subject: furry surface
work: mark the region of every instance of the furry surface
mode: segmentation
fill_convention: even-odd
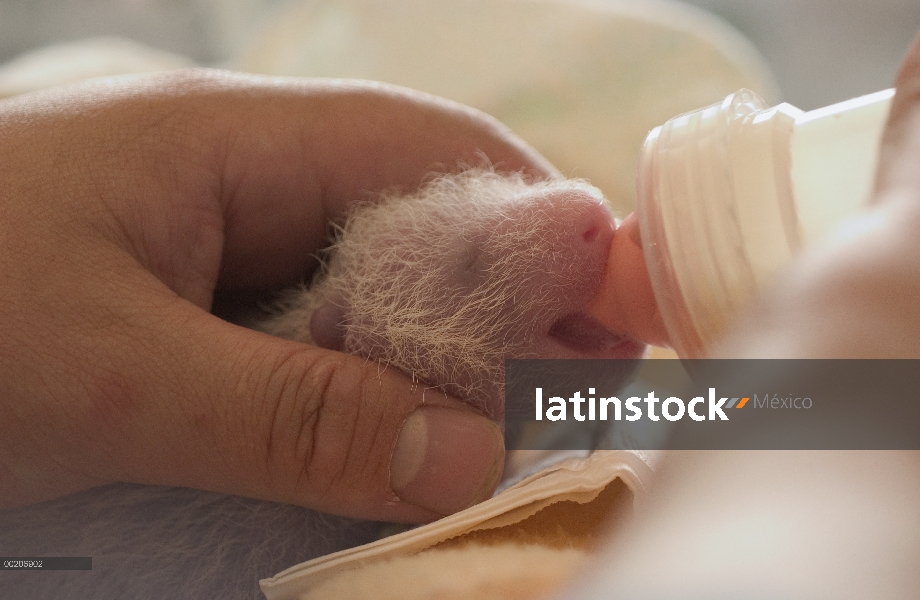
[[[578,316],[597,288],[613,233],[612,218],[597,190],[579,182],[554,181],[529,185],[521,178],[478,171],[437,178],[415,195],[390,197],[355,209],[339,234],[325,269],[312,288],[295,291],[264,328],[284,337],[314,342],[379,360],[469,400],[496,415],[502,412],[502,370],[505,357],[562,357],[603,356],[623,340]],[[119,484],[102,487],[30,507],[0,512],[0,553],[9,556],[92,556],[93,571],[0,572],[0,598],[13,600],[40,599],[244,599],[260,597],[257,580],[305,560],[373,540],[379,525],[327,516],[306,509],[184,489]]]
[[[438,386],[493,415],[501,415],[503,368],[505,358],[597,358],[614,356],[624,337],[606,330],[581,311],[598,289],[612,235],[612,219],[598,190],[580,181],[560,180],[528,184],[523,178],[473,170],[454,176],[439,176],[414,195],[385,197],[378,204],[362,206],[352,213],[337,237],[325,268],[310,287],[291,293],[279,306],[279,315],[260,326],[269,333],[371,358],[409,373],[426,384]]]

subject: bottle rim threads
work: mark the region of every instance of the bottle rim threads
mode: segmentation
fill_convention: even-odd
[[[637,185],[639,192],[638,207],[643,246],[658,305],[676,352],[684,358],[700,357],[721,337],[732,318],[765,283],[761,274],[786,261],[798,242],[791,187],[789,150],[797,109],[783,104],[770,110],[758,95],[743,89],[708,107],[676,117],[650,133],[640,155]]]
[[[674,350],[683,358],[703,357],[719,341],[743,307],[774,283],[776,277],[797,251],[858,211],[871,192],[881,135],[893,92],[888,90],[806,113],[786,103],[769,108],[756,93],[742,89],[716,104],[675,117],[649,134],[640,153],[637,178],[639,224],[644,254],[657,304]]]

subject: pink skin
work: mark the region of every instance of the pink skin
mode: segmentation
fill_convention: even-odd
[[[499,348],[498,363],[505,358],[575,358],[634,359],[643,356],[646,346],[633,336],[607,326],[588,312],[589,305],[598,293],[607,269],[608,254],[616,237],[614,218],[597,191],[587,187],[529,191],[473,215],[460,227],[451,232],[451,243],[429,267],[437,270],[436,285],[427,286],[430,304],[438,312],[429,319],[447,318],[462,310],[469,298],[502,277],[503,298],[476,314],[473,320],[484,319],[499,325],[490,329],[485,344],[491,349]],[[386,362],[387,336],[358,337],[352,333],[353,316],[348,301],[334,290],[313,314],[309,324],[312,342],[325,348],[350,351]],[[465,366],[460,360],[449,375],[418,376],[425,383],[462,397],[500,421],[504,413],[501,377]],[[405,256],[381,266],[388,281],[407,286],[420,276],[407,266],[415,249],[410,247]],[[426,347],[415,347],[414,362],[396,366],[416,373],[428,359]],[[383,246],[391,246],[395,239],[409,234],[400,227],[377,241]],[[508,241],[520,239],[528,240],[515,246]]]
[[[605,274],[598,293],[592,300],[587,308],[587,312],[610,329],[624,331],[649,344],[660,346],[669,346],[669,338],[656,302],[650,278],[644,258],[637,215],[633,212],[623,220],[618,229],[618,233],[610,247]]]

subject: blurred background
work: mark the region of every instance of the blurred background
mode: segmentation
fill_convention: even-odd
[[[271,75],[363,78],[394,83],[456,100],[494,115],[540,151],[567,175],[585,178],[603,191],[616,214],[623,216],[636,207],[635,175],[639,149],[649,130],[678,114],[714,103],[742,87],[756,91],[771,105],[783,100],[807,110],[891,86],[902,56],[920,26],[920,0],[691,0],[692,4],[661,0],[0,0],[0,98],[90,77],[163,70],[198,64]]]
[[[890,87],[906,49],[920,29],[920,2],[913,0],[693,0],[689,1],[720,16],[746,36],[764,56],[776,76],[784,100],[806,111],[852,97]]]
[[[920,27],[920,2],[914,0],[691,0],[691,3],[717,14],[748,37],[765,58],[777,78],[782,98],[806,110],[889,86],[905,48]],[[202,64],[220,64],[229,62],[256,22],[264,18],[265,12],[286,0],[0,0],[0,63],[47,44],[107,34],[124,36],[151,46],[184,55]]]
[[[807,110],[890,87],[908,45],[920,29],[920,0],[689,0],[689,5],[659,0],[0,0],[0,98],[90,77],[170,69],[198,64],[272,75],[351,77],[391,82],[457,100],[496,116],[553,162],[565,175],[586,178],[603,191],[616,215],[624,216],[635,209],[638,152],[649,130],[677,114],[715,103],[742,87],[756,91],[771,105],[783,100]]]

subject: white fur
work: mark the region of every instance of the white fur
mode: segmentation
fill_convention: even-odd
[[[411,196],[388,195],[375,204],[361,206],[350,215],[331,249],[331,258],[311,286],[292,293],[279,306],[279,315],[261,326],[265,331],[287,338],[311,342],[309,325],[313,312],[325,303],[339,304],[346,317],[344,351],[371,358],[409,373],[425,383],[438,386],[485,409],[502,381],[504,359],[541,357],[534,347],[536,336],[550,327],[553,316],[571,300],[581,282],[573,252],[562,238],[570,233],[559,218],[567,213],[564,206],[603,202],[600,191],[576,179],[529,183],[520,175],[505,176],[482,170],[470,170],[458,175],[437,177]]]

